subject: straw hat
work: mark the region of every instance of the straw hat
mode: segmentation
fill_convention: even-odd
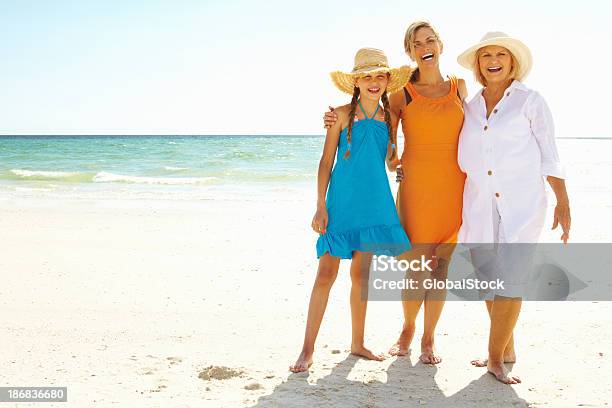
[[[355,87],[355,79],[367,75],[371,75],[383,72],[391,74],[385,91],[389,94],[395,92],[403,88],[407,84],[413,69],[407,66],[403,66],[399,68],[389,68],[387,57],[382,50],[371,48],[362,48],[355,54],[354,66],[351,72],[347,73],[339,71],[332,72],[330,75],[334,84],[342,91],[352,95]]]
[[[529,49],[524,43],[517,39],[511,37],[505,33],[501,32],[489,32],[483,36],[479,43],[472,46],[462,53],[457,59],[458,63],[469,70],[473,70],[477,51],[481,48],[491,45],[495,45],[503,47],[509,50],[518,62],[519,68],[516,79],[520,81],[524,79],[529,73],[532,67],[532,55]]]

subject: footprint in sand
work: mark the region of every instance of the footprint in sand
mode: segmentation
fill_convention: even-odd
[[[263,388],[264,387],[260,384],[256,382],[252,383],[251,383],[245,386],[244,385],[244,389],[249,390],[259,390]]]
[[[173,365],[181,363],[183,361],[182,358],[178,357],[167,357],[166,359],[168,360],[171,365]]]
[[[142,367],[139,371],[139,375],[152,375],[157,373],[163,367],[153,367],[149,365],[149,366]],[[167,357],[165,361],[169,363],[168,367],[182,363],[183,359],[180,357],[170,356],[172,357]],[[153,361],[154,364],[159,365],[163,365],[163,360]],[[155,359],[155,357],[151,355],[145,356],[150,359]],[[129,359],[135,361],[137,360],[136,356],[133,356]],[[151,362],[148,363],[151,364]]]
[[[168,388],[169,387],[165,384],[169,381],[163,378],[159,378],[157,382],[157,384],[156,388],[149,390],[149,392],[160,392]]]
[[[149,390],[149,392],[160,392],[165,389],[167,388],[167,386],[162,384],[160,385],[158,385],[157,388]]]

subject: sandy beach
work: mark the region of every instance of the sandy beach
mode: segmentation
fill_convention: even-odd
[[[47,406],[196,407],[282,407],[529,406],[534,407],[607,406],[612,392],[608,379],[611,368],[612,302],[526,302],[516,330],[518,360],[513,369],[524,381],[514,387],[500,384],[483,369],[470,367],[469,359],[485,355],[488,326],[484,305],[479,302],[448,302],[438,326],[437,347],[444,361],[436,367],[421,365],[415,351],[407,358],[390,358],[381,363],[357,359],[349,354],[350,331],[348,262],[343,263],[331,295],[310,373],[292,374],[287,370],[300,351],[309,294],[316,268],[313,233],[307,229],[313,205],[308,196],[293,200],[216,201],[70,200],[59,198],[19,198],[3,196],[0,202],[0,237],[2,242],[0,304],[2,386],[68,386],[68,401]],[[605,220],[612,204],[594,193],[575,196],[573,214],[589,214],[574,219],[574,242],[603,242],[610,237]],[[401,325],[401,306],[395,302],[370,302],[366,329],[367,343],[375,350],[386,351],[395,340]],[[543,238],[557,241],[557,233],[546,233]],[[18,403],[19,407],[38,405]]]
[[[0,408],[481,408],[612,407],[612,127],[609,122],[610,80],[597,81],[596,71],[612,64],[612,54],[601,47],[612,34],[612,5],[602,1],[559,2],[522,0],[501,5],[483,0],[434,2],[252,1],[0,1],[0,267]],[[463,243],[499,243],[500,257],[486,258],[474,269],[466,245],[458,245],[449,266],[443,262],[422,286],[448,283],[447,300],[435,330],[434,366],[420,362],[425,307],[421,307],[408,356],[390,357],[404,324],[400,286],[410,286],[411,275],[391,257],[370,277],[364,347],[387,357],[378,363],[351,355],[350,260],[341,261],[315,345],[314,362],[307,372],[292,373],[303,345],[309,302],[318,267],[316,228],[325,228],[331,255],[348,256],[356,248],[398,254],[408,247],[399,220],[413,245],[417,271],[436,264],[423,244],[453,241],[461,221]],[[515,297],[528,273],[530,278],[514,334],[517,363],[507,365],[522,383],[504,384],[471,360],[488,358],[490,319],[479,289],[503,279]],[[495,361],[517,313],[517,301],[495,308],[491,355]],[[66,402],[4,401],[12,388],[66,387]],[[402,189],[386,167],[395,206],[385,188],[385,149],[394,149],[404,171]],[[324,181],[328,169],[331,175],[325,198],[329,218],[316,210],[319,173]],[[539,176],[546,177],[547,217],[536,251],[531,252],[545,207]],[[567,247],[561,244],[562,226],[551,232],[554,216],[570,234]],[[311,323],[316,320],[325,294],[315,297]],[[325,128],[327,110],[336,112],[336,124]],[[436,320],[439,308],[428,308],[428,323]],[[356,325],[355,346],[360,341],[361,325]],[[353,307],[357,323],[364,308]],[[448,279],[436,281],[448,267]]]

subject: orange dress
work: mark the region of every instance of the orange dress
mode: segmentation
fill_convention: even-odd
[[[428,247],[431,254],[435,253],[439,257],[450,260],[456,242],[462,219],[462,203],[465,174],[461,172],[457,162],[458,140],[464,118],[462,102],[458,95],[458,78],[450,77],[451,89],[447,95],[437,98],[430,98],[418,94],[411,82],[405,87],[412,100],[403,109],[401,117],[402,128],[405,140],[400,162],[405,176],[398,189],[397,208],[401,223],[412,243]]]

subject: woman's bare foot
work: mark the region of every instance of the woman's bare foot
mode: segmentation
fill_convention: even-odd
[[[313,358],[312,360],[313,352],[311,351],[305,351],[303,350],[297,360],[295,364],[290,366],[290,372],[297,373],[307,371],[313,363]]]
[[[505,367],[504,363],[498,361],[497,363],[489,361],[487,365],[488,372],[489,372],[495,376],[497,380],[503,383],[508,384],[516,384],[521,383],[520,378],[516,376],[510,375],[510,371]]]
[[[504,353],[504,363],[515,363],[516,361],[516,356],[514,351],[509,351],[511,352]],[[472,359],[471,364],[476,367],[486,367],[488,363],[488,358],[484,358],[486,359],[479,359],[473,360]]]
[[[422,339],[421,344],[421,355],[419,358],[420,361],[425,364],[438,364],[443,360],[435,354],[433,340],[426,340]]]
[[[404,324],[404,327],[397,342],[389,349],[389,354],[393,356],[404,356],[408,354],[410,344],[414,335],[415,329],[414,325],[407,327]]]
[[[352,345],[351,348],[351,354],[369,359],[369,360],[382,361],[386,358],[383,353],[377,354],[375,354],[365,347],[366,346],[360,345]]]

